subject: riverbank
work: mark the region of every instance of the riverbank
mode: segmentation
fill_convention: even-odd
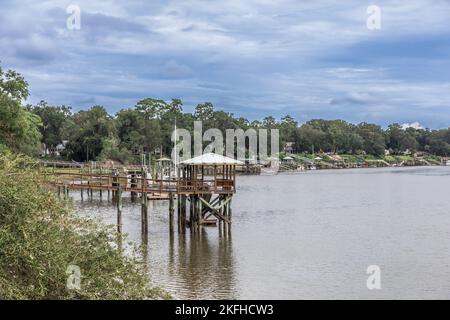
[[[449,165],[449,159],[445,157],[434,156],[430,155],[419,156],[407,155],[387,155],[378,157],[370,155],[347,155],[327,154],[324,153],[320,154],[285,154],[280,156],[279,167],[279,171],[297,171],[323,169],[337,169],[360,168],[400,167],[429,166],[438,166]]]

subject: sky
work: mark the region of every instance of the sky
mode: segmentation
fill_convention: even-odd
[[[450,0],[367,1],[355,0],[340,1],[322,0],[315,1],[271,0],[185,0],[181,1],[137,0],[120,1],[106,0],[53,1],[37,0],[22,1],[0,0],[0,59],[2,68],[16,70],[23,74],[29,83],[31,95],[27,102],[34,103],[44,100],[53,105],[69,105],[76,111],[101,104],[112,114],[124,108],[132,107],[141,99],[151,97],[164,99],[179,98],[184,101],[184,111],[191,111],[199,103],[210,101],[219,109],[254,120],[270,115],[280,118],[288,113],[301,123],[313,118],[342,119],[352,122],[373,122],[384,126],[394,122],[437,129],[450,127]],[[381,9],[379,29],[368,28],[367,21],[371,14],[366,11],[371,4]],[[80,29],[68,28],[66,20],[73,22],[72,11],[66,12],[71,4],[80,8]]]

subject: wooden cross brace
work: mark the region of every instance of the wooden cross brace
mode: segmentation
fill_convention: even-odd
[[[220,219],[230,224],[230,220],[225,216],[220,213],[220,209],[229,203],[232,197],[230,196],[225,197],[227,198],[222,198],[218,197],[215,199],[210,203],[202,198],[203,197],[199,197],[199,198],[203,204],[204,203],[206,207],[204,211],[206,212],[202,213],[202,215],[207,213],[208,211],[215,216]],[[214,206],[219,205],[216,207]],[[208,217],[210,216],[209,214]],[[205,219],[207,218],[206,216]]]

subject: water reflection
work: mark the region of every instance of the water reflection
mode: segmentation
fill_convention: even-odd
[[[168,203],[164,201],[149,201],[149,231],[147,237],[141,235],[141,210],[139,201],[135,202],[131,197],[125,197],[123,203],[123,229],[127,236],[127,240],[132,240],[135,244],[139,245],[153,284],[158,285],[169,291],[176,298],[199,299],[205,298],[214,299],[224,299],[237,298],[236,289],[235,263],[233,253],[232,234],[231,229],[224,226],[216,227],[203,227],[200,232],[192,232],[189,228],[184,232],[178,232],[176,218],[172,226],[169,220]],[[82,200],[79,193],[72,193],[76,210],[82,216],[98,219],[104,223],[112,225],[116,223],[117,210],[115,203],[104,198],[100,199],[99,194],[94,193],[93,198],[85,196]]]
[[[168,265],[168,277],[176,282],[177,287],[174,293],[175,297],[180,297],[192,299],[205,298],[230,298],[235,297],[234,289],[235,281],[234,261],[232,253],[232,241],[231,234],[223,235],[223,231],[219,231],[219,229],[208,228],[203,229],[201,233],[194,233],[190,232],[184,233],[169,232]]]

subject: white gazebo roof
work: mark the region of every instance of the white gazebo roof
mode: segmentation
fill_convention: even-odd
[[[181,164],[194,165],[242,165],[245,164],[241,161],[236,160],[232,158],[226,157],[219,154],[211,153],[207,153],[181,162]]]

